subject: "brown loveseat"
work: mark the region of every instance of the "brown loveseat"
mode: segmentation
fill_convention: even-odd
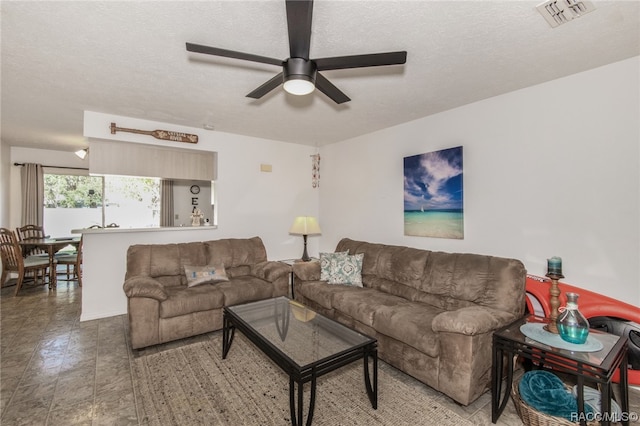
[[[280,262],[267,261],[266,251],[262,241],[258,236],[250,239],[224,239],[212,241],[175,244],[135,245],[129,247],[127,254],[127,270],[123,287],[128,300],[128,314],[132,347],[136,349],[220,329],[222,329],[222,307],[269,298],[288,295],[290,267]],[[188,287],[184,266],[203,267],[214,264],[223,265],[229,280]]]
[[[480,396],[490,385],[491,349],[493,331],[524,315],[526,270],[519,260],[472,254],[453,254],[342,239],[336,247],[336,252],[348,251],[350,255],[363,253],[362,276],[363,287],[329,284],[320,280],[321,271],[319,262],[301,263],[294,265],[295,298],[300,302],[348,326],[378,339],[380,358],[434,388],[446,394],[463,405],[468,405]]]

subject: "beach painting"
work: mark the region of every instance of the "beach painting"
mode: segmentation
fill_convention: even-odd
[[[463,190],[463,149],[461,146],[404,158],[404,235],[456,239],[464,239]]]

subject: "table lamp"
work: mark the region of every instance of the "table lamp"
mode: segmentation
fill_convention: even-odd
[[[301,217],[296,217],[289,231],[290,234],[295,235],[302,235],[304,242],[304,249],[302,257],[302,261],[308,261],[311,259],[307,252],[307,235],[317,235],[321,234],[320,228],[316,218],[308,216],[299,216]]]

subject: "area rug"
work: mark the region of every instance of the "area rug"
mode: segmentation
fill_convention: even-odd
[[[246,425],[264,426],[290,425],[288,376],[240,333],[236,333],[230,352],[224,361],[221,356],[221,335],[210,340],[139,357],[133,360],[133,375],[140,424],[157,425]],[[365,390],[361,360],[318,378],[313,424],[320,426],[348,425],[353,426],[389,425],[398,426],[405,425],[472,426],[471,422],[445,407],[437,401],[379,368],[378,391],[378,410],[372,408]],[[309,400],[309,385],[305,384],[305,411]]]

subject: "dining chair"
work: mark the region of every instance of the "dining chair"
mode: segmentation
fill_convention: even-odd
[[[77,249],[75,253],[61,252],[56,253],[55,257],[58,265],[66,265],[67,267],[66,275],[68,280],[73,272],[73,277],[77,279],[79,287],[82,287],[82,246],[83,240],[81,236]],[[72,271],[69,270],[69,266],[73,267]]]
[[[33,239],[42,239],[46,238],[43,226],[29,224],[21,227],[16,228],[17,237],[19,242],[28,240]],[[40,255],[41,256],[48,255],[47,251],[41,248],[35,247],[27,248],[29,249],[23,247],[22,250],[23,257]],[[35,270],[34,274],[41,272],[43,277],[45,274],[45,270],[39,271]]]
[[[17,295],[24,281],[26,273],[31,272],[35,272],[34,281],[37,281],[37,271],[42,270],[46,271],[50,266],[48,257],[38,256],[33,256],[23,257],[21,248],[18,242],[16,235],[12,230],[5,228],[0,228],[0,255],[2,262],[2,274],[0,278],[0,283],[4,284],[9,273],[15,271],[18,275],[18,280],[16,286],[15,295]]]
[[[16,228],[18,239],[19,241],[31,239],[41,239],[45,238],[44,228],[42,226],[29,224],[21,227]]]

